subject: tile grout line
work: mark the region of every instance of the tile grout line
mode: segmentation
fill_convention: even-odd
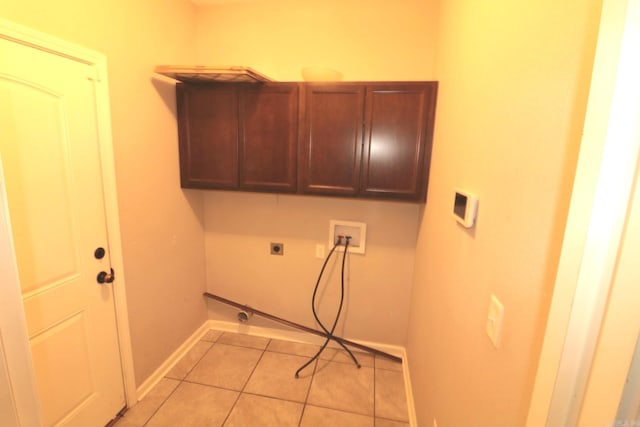
[[[238,394],[221,424],[222,427],[228,422],[242,395],[245,394],[258,396],[296,403],[302,403],[302,408],[297,425],[298,427],[302,426],[302,421],[308,408],[311,389],[315,383],[315,377],[319,372],[319,359],[315,361],[303,402],[256,393],[246,393],[246,388],[267,351],[274,354],[281,354],[293,356],[304,356],[292,350],[280,350],[268,348],[278,339],[268,338],[265,345],[261,348],[249,345],[244,345],[236,343],[224,343],[219,341],[226,332],[222,332],[215,340],[206,339],[200,339],[199,342],[212,343],[209,347],[195,362],[182,378],[172,378],[166,376],[163,378],[179,382],[175,388],[165,397],[157,408],[146,420],[142,426],[147,426],[168,401],[184,383],[197,384],[215,388],[237,392]],[[195,368],[213,348],[222,344],[239,348],[246,348],[262,351],[259,358],[242,386],[241,390],[233,390],[192,381],[187,378]],[[378,370],[392,372],[397,372],[396,368],[378,367],[380,361],[374,355],[373,360],[373,400],[372,404],[373,408],[372,419],[375,426],[376,414],[376,390]],[[339,412],[366,416],[366,414],[319,405],[312,405],[317,407]],[[321,359],[328,364],[351,364],[350,361],[334,360],[335,356],[327,359]],[[398,419],[379,417],[391,421],[406,422]]]
[[[411,425],[410,424],[409,416],[407,411],[407,419],[402,418],[392,418],[387,416],[383,416],[379,417],[375,416],[374,419],[382,419],[392,421],[399,423],[403,423],[407,425]],[[398,371],[393,370],[389,369],[379,368],[375,368],[374,371],[374,416],[375,415],[375,385],[376,383],[375,378],[377,377],[377,373],[378,369],[382,371],[389,372],[398,373]],[[404,394],[404,400],[408,405],[406,394]],[[407,409],[408,412],[408,406]]]
[[[313,371],[311,375],[311,380],[307,389],[303,406],[298,424],[298,427],[300,427],[302,422],[303,417],[308,404],[308,400],[310,393],[311,388],[315,380],[315,376],[318,364],[318,360],[316,360],[314,364]]]
[[[204,341],[206,342],[210,342],[212,343],[211,344],[207,350],[203,354],[193,365],[187,372],[184,376],[184,377],[180,379],[182,381],[187,380],[186,379],[189,375],[202,360],[214,347],[217,343],[216,341]],[[203,340],[198,341],[202,343]]]
[[[255,372],[266,351],[266,349],[271,341],[271,339],[269,339],[266,344],[259,358],[256,363],[251,372],[244,383],[235,400],[221,425],[221,427],[225,425],[229,418],[229,417],[235,408],[252,376]],[[245,348],[247,347],[241,346],[236,346]]]
[[[244,391],[242,394],[259,397],[263,397],[272,400],[282,401],[285,402],[299,404],[304,405],[304,402],[299,401],[281,397],[276,397],[272,395],[259,393],[255,392],[248,392]],[[236,390],[230,390],[233,391],[238,391]]]
[[[373,378],[373,417],[374,425],[375,427],[376,413],[376,379],[377,375],[376,360],[374,356]]]
[[[180,383],[171,391],[158,407],[149,417],[144,423],[142,427],[146,426],[157,413],[163,406],[167,401],[176,391],[185,381],[186,378],[189,374],[208,352],[213,348],[216,343],[217,339],[214,341],[206,341],[213,343],[207,350],[198,360],[182,379],[169,378],[165,376],[162,378],[176,380]],[[204,341],[200,340],[198,341]]]
[[[373,419],[376,418],[367,413],[358,412],[350,410],[344,409],[340,409],[333,407],[323,405],[319,404],[312,404],[314,405],[309,404],[309,406],[313,406],[316,408],[326,409],[331,411],[344,413],[346,414],[357,415]],[[378,417],[378,418],[392,420],[390,421],[403,422],[405,421],[391,419],[391,418]]]
[[[178,380],[178,385],[168,394],[166,398],[162,400],[161,404],[156,409],[148,418],[143,424],[142,427],[146,426],[151,420],[158,412],[172,395],[173,395],[183,382],[182,380]]]
[[[308,405],[313,406],[317,408],[327,409],[327,410],[349,414],[362,416],[370,418],[375,422],[375,413],[371,414],[345,409],[341,409],[321,404],[315,404],[311,405],[308,401],[308,399],[312,385],[315,376],[318,372],[318,366],[319,364],[317,360],[314,368],[314,372],[312,375],[312,381],[309,386],[309,390],[307,394],[307,397],[304,403],[305,410]],[[336,364],[352,364],[350,363],[337,362],[331,360],[323,359],[328,365],[333,363]],[[374,382],[375,380],[375,367],[367,367],[363,366],[362,368],[368,369],[372,369],[374,376]],[[374,405],[375,403],[375,394],[374,396]],[[396,419],[391,421],[397,421]]]

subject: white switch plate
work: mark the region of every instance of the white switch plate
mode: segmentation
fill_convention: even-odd
[[[498,348],[500,343],[504,313],[504,308],[502,304],[495,295],[491,295],[491,299],[487,319],[486,327],[486,331],[489,337],[496,348]]]
[[[321,258],[321,259],[325,257],[325,245],[321,244],[316,244],[316,248],[315,257],[317,258]]]

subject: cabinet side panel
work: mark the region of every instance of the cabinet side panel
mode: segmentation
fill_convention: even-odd
[[[298,99],[298,84],[280,84],[246,88],[240,93],[240,188],[254,190],[295,192],[297,180]]]
[[[359,186],[364,96],[364,89],[363,85],[320,86],[308,85],[306,94],[305,127],[304,138],[302,142],[303,150],[302,162],[303,192],[308,193],[353,195],[357,193]]]
[[[238,188],[238,141],[237,96],[235,87],[224,87],[216,86],[210,87],[179,85],[178,89],[181,174],[183,187],[214,188]]]

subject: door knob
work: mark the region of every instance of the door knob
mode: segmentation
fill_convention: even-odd
[[[100,284],[111,283],[114,281],[115,277],[114,270],[111,268],[109,273],[102,271],[97,275],[97,282]]]

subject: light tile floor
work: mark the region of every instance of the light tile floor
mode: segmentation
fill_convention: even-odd
[[[402,365],[381,357],[363,353],[355,353],[362,366],[359,370],[343,350],[325,349],[320,358],[302,371],[296,380],[294,374],[317,350],[319,346],[211,330],[187,353],[147,396],[115,423],[115,427],[231,426],[370,427],[395,427],[408,426],[408,414],[402,370]]]

